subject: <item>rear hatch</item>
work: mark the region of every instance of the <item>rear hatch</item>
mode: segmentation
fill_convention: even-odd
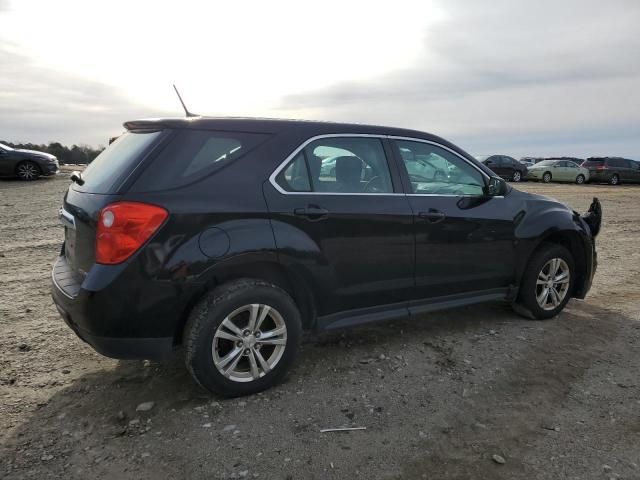
[[[594,174],[598,172],[606,169],[606,164],[604,159],[589,159],[584,162],[581,166],[584,168],[588,169],[590,174]]]
[[[116,140],[106,149],[82,172],[80,181],[71,184],[63,202],[63,206],[60,212],[60,219],[65,228],[65,232],[62,263],[64,263],[67,271],[73,273],[80,282],[95,262],[95,249],[97,222],[100,210],[109,204],[120,199],[122,195],[122,188],[126,181],[168,132],[163,130],[126,132]]]

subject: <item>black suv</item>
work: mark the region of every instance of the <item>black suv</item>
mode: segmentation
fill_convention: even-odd
[[[640,183],[640,163],[633,160],[617,157],[590,157],[581,166],[589,170],[589,178],[590,182],[608,183],[612,185],[617,185],[621,183]]]
[[[476,158],[497,175],[505,179],[517,182],[524,180],[527,176],[528,170],[525,164],[511,157],[503,155],[493,155],[489,156],[481,156]]]
[[[59,214],[65,229],[65,241],[53,271],[53,298],[60,314],[77,335],[105,355],[120,358],[162,358],[183,345],[187,367],[202,387],[230,396],[257,392],[280,380],[294,360],[302,331],[321,331],[488,301],[508,301],[530,318],[547,319],[560,312],[571,297],[583,298],[588,292],[596,266],[595,236],[600,226],[601,210],[597,199],[584,217],[551,199],[514,190],[462,150],[439,137],[417,131],[373,126],[278,120],[197,118],[127,122],[126,132],[95,159],[82,175],[75,174]],[[335,163],[334,169],[322,169],[323,163]]]
[[[0,177],[17,177],[22,180],[28,181],[37,179],[41,176],[48,176],[56,174],[59,169],[59,164],[57,158],[53,155],[44,152],[21,149],[15,149],[4,144],[0,143]]]

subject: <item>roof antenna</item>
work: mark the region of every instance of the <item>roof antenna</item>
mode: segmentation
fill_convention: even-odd
[[[188,110],[177,88],[175,84],[173,84],[173,87],[185,112],[187,118],[188,117],[196,117],[200,115],[198,115],[193,113]]]

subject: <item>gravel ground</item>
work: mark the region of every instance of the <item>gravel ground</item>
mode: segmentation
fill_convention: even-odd
[[[325,479],[329,478],[438,479],[490,478],[495,479],[640,479],[640,243],[640,186],[562,185],[518,184],[518,188],[559,198],[578,211],[586,210],[594,194],[603,202],[605,220],[599,243],[600,266],[587,301],[572,301],[558,318],[544,322],[525,321],[500,303],[430,314],[419,321],[400,321],[325,335],[305,341],[298,364],[285,383],[260,395],[231,400],[212,397],[193,385],[179,358],[167,364],[105,359],[81,342],[61,321],[49,297],[49,273],[63,236],[56,215],[69,178],[63,175],[31,183],[0,181],[0,453],[0,478],[115,478],[119,479],[202,478]],[[361,426],[367,429],[345,433],[319,433],[323,427]]]

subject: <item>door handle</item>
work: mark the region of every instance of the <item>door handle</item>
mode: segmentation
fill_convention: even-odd
[[[294,208],[294,214],[299,216],[303,216],[312,221],[316,221],[325,219],[329,216],[329,211],[325,209],[315,206],[309,206],[305,208]]]
[[[434,209],[430,209],[426,212],[419,212],[418,214],[419,218],[426,220],[431,223],[438,223],[445,219],[446,217],[444,213],[440,211]]]

